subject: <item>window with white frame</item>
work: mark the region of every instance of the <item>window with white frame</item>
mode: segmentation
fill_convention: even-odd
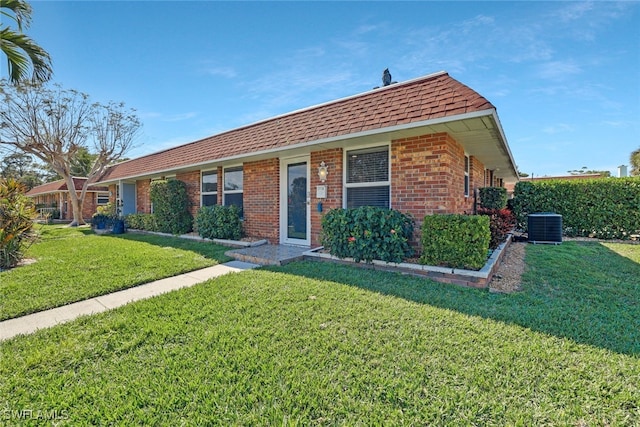
[[[96,201],[97,205],[105,205],[109,203],[110,201],[110,197],[109,192],[97,192],[96,195]]]
[[[209,206],[216,205],[218,202],[217,193],[218,195],[218,177],[217,170],[213,170],[211,171],[203,171],[201,174],[201,206]]]
[[[346,151],[346,175],[345,180],[346,198],[346,208],[356,208],[362,206],[373,206],[385,208],[390,208],[389,147],[387,145],[382,146]]]
[[[236,205],[240,210],[241,216],[243,216],[243,166],[224,168],[223,196],[224,196],[223,202],[225,206]]]
[[[470,160],[469,156],[465,155],[464,160],[464,193],[465,197],[469,196],[470,186],[469,174],[470,170]]]

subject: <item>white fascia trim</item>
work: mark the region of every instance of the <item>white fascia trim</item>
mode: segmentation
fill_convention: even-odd
[[[494,108],[493,110],[492,116],[495,121],[497,128],[499,132],[501,141],[504,149],[508,157],[513,168],[513,171],[517,179],[519,180],[517,168],[515,161],[509,146],[502,126],[496,111]]]
[[[134,179],[144,176],[156,175],[187,168],[195,168],[214,163],[221,163],[240,160],[249,157],[267,155],[304,147],[309,147],[357,138],[364,137],[416,128],[481,117],[494,117],[500,130],[501,135],[504,141],[504,135],[497,119],[495,108],[491,109],[451,116],[380,128],[363,131],[354,133],[341,135],[275,148],[247,153],[185,165],[174,168],[152,171],[143,175],[133,175],[117,179],[124,180]],[[94,184],[103,184],[114,181],[99,182]]]

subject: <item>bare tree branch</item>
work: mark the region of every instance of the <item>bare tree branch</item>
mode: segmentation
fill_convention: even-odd
[[[91,102],[88,95],[74,90],[65,90],[57,84],[51,88],[39,85],[27,83],[15,86],[4,81],[0,83],[0,96],[4,102],[0,109],[0,145],[10,145],[22,152],[33,155],[47,164],[67,182],[74,213],[74,225],[82,224],[82,206],[88,185],[102,176],[109,165],[117,161],[131,148],[141,126],[140,122],[134,111],[125,109],[124,104],[112,102],[106,105]],[[91,168],[80,194],[76,194],[72,177],[73,157],[84,148],[97,156]]]

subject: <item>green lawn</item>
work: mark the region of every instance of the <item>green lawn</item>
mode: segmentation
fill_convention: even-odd
[[[25,257],[38,260],[33,264],[0,272],[0,320],[15,317],[81,300],[213,265],[230,259],[223,255],[227,248],[215,244],[198,242],[177,238],[127,233],[122,235],[95,235],[88,227],[72,228],[61,226],[37,226],[41,234],[41,240],[29,248]]]
[[[468,314],[519,325],[540,332],[553,335],[631,355],[640,355],[640,245],[587,242],[565,242],[559,246],[541,245],[528,245],[526,249],[527,270],[523,277],[523,291],[513,294],[496,294],[481,290],[476,291],[456,286],[433,284],[425,287],[426,280],[398,279],[394,276],[385,276],[376,271],[358,270],[336,266],[327,269],[323,264],[307,264],[303,269],[295,265],[282,267],[278,270],[318,279],[335,281],[373,291]]]
[[[57,415],[61,425],[484,425],[632,426],[640,424],[640,292],[638,284],[640,246],[567,242],[560,246],[528,246],[523,292],[504,295],[431,282],[420,278],[315,262],[304,262],[228,275],[192,287],[0,343],[0,415],[6,425],[24,425],[24,410]]]

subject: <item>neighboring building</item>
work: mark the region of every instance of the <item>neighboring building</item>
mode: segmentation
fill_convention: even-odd
[[[58,180],[35,187],[26,193],[27,196],[33,199],[40,217],[42,217],[46,214],[50,215],[52,219],[73,220],[73,213],[67,185],[64,180]],[[98,206],[108,204],[110,199],[109,188],[105,186],[89,185],[83,205],[83,218],[88,221],[96,211]],[[73,177],[75,189],[79,196],[83,186],[87,178],[79,177]]]
[[[522,176],[519,180],[523,182],[536,182],[545,181],[568,180],[581,180],[590,179],[605,178],[604,174],[596,173],[591,174],[578,174],[572,175],[550,176],[523,177]],[[508,193],[511,194],[514,192],[515,186],[515,181],[506,186]]]
[[[242,208],[245,232],[248,236],[264,238],[275,244],[318,245],[320,241],[321,218],[329,209],[367,205],[389,207],[413,215],[417,223],[416,234],[424,216],[428,214],[473,212],[474,192],[479,187],[507,184],[518,180],[515,164],[495,108],[488,100],[442,71],[409,81],[389,85],[356,95],[289,113],[173,148],[120,163],[111,167],[100,181],[100,185],[107,185],[122,205],[122,213],[151,213],[149,190],[152,179],[173,178],[186,182],[194,216],[200,206],[215,204],[236,205]]]
[[[577,180],[594,179],[606,177],[602,174],[598,173],[594,173],[592,174],[577,174],[573,175],[553,176],[547,176],[525,177],[519,179],[522,181],[530,181],[534,182],[539,181],[565,180]]]

